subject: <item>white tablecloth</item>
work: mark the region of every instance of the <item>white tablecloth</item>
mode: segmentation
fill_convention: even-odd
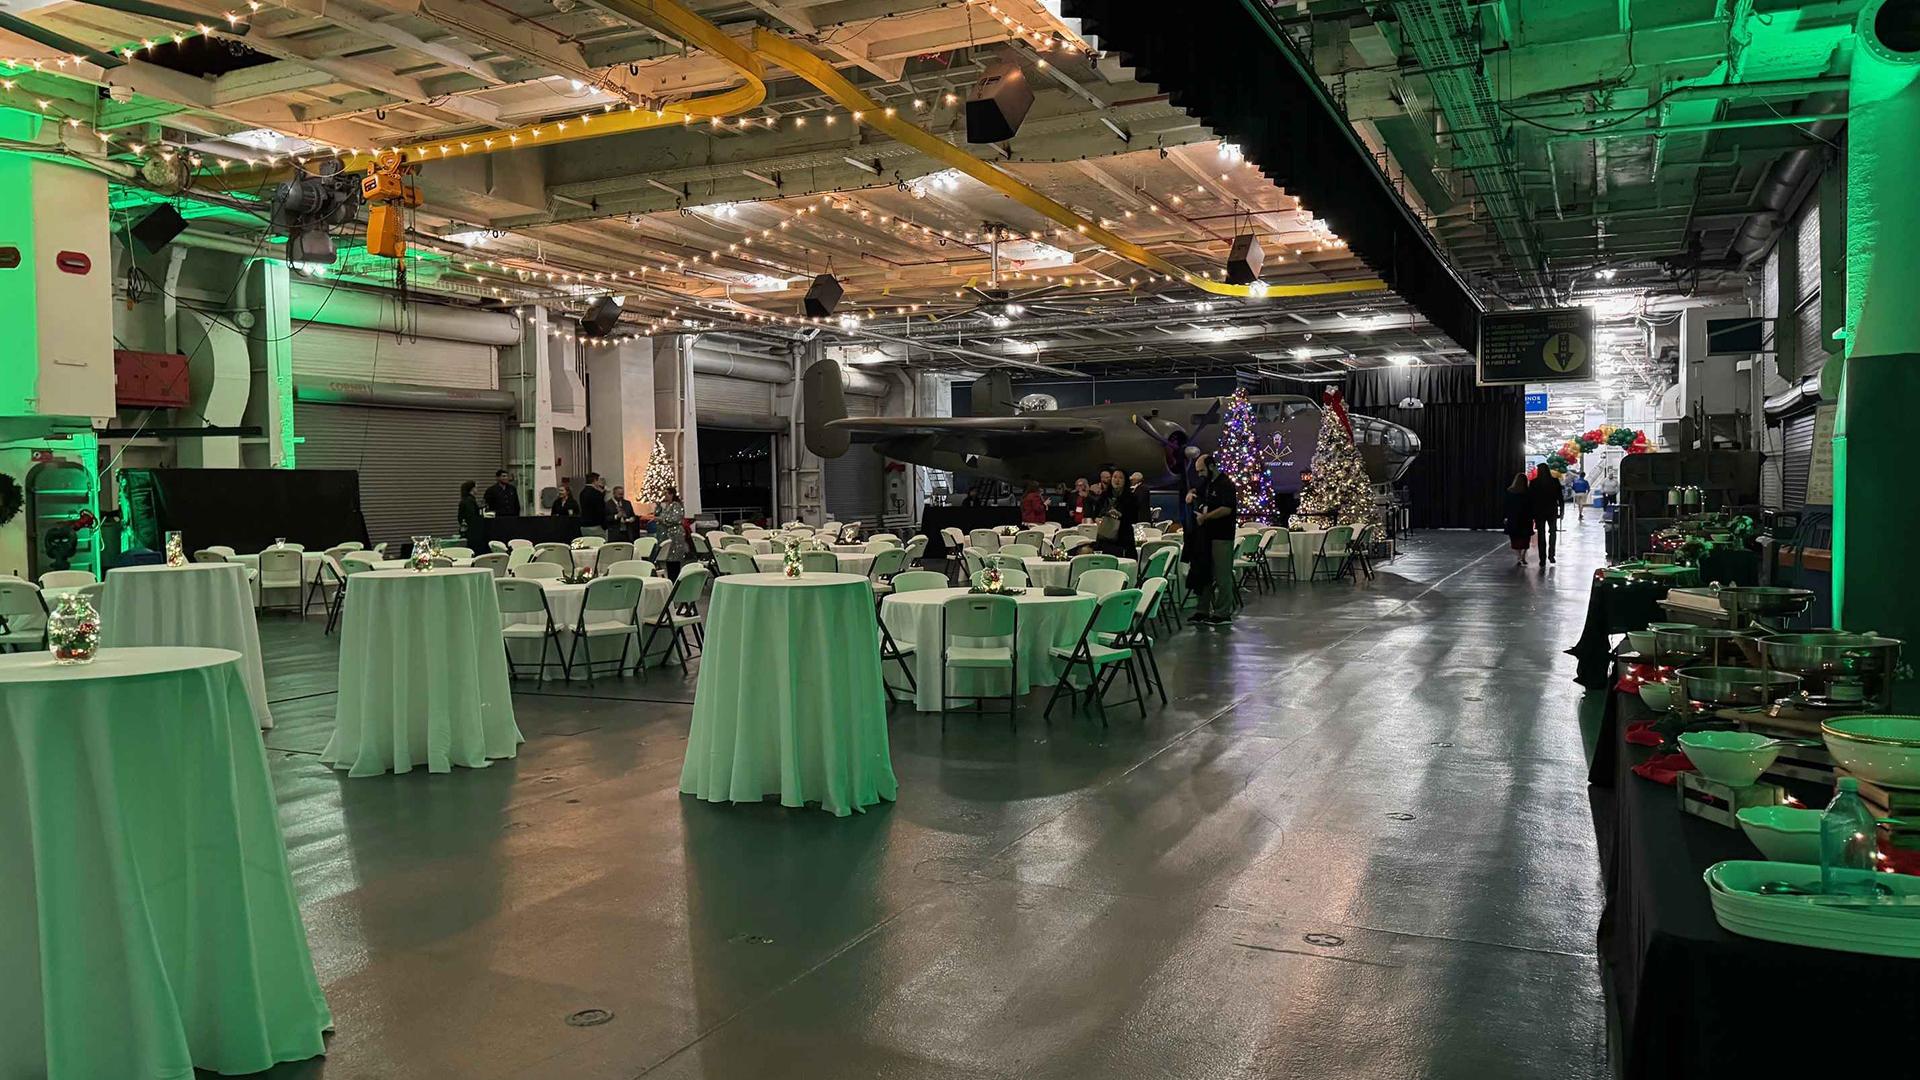
[[[836,551],[840,572],[869,577],[874,559],[873,555],[867,554],[860,548],[856,547],[851,551],[843,553]],[[756,566],[761,573],[784,573],[784,553],[771,553],[754,557]]]
[[[108,1078],[189,1077],[197,1067],[235,1075],[321,1054],[330,1018],[314,972],[277,820],[274,793],[235,651],[192,648],[103,649],[91,664],[58,666],[45,651],[0,657],[0,970],[0,1077]]]
[[[1315,555],[1320,551],[1326,530],[1300,530],[1289,533],[1289,541],[1294,576],[1305,581],[1313,571]]]
[[[866,544],[846,544],[836,543],[829,545],[829,549],[839,555],[858,555],[867,553]]]
[[[143,646],[176,646],[227,649],[241,654],[240,668],[255,721],[261,729],[274,725],[268,705],[254,605],[246,568],[234,563],[191,563],[181,567],[145,566],[116,568],[108,572],[102,607],[102,646],[112,648]]]
[[[573,640],[588,586],[584,584],[569,584],[549,579],[537,579],[545,590],[548,607],[559,630],[559,656],[555,656],[551,647],[546,648],[549,667],[542,669],[542,678],[561,678],[564,673],[558,660],[573,651]],[[646,624],[657,617],[672,591],[673,583],[665,577],[646,578],[640,609],[641,629],[637,639],[627,638],[627,658],[629,665],[638,659],[641,644],[646,638]],[[531,665],[540,663],[543,644],[538,640],[515,638],[507,641],[507,646],[523,677],[531,673]],[[613,661],[621,655],[622,639],[608,635],[593,639],[579,649],[578,660]],[[663,630],[656,634],[648,666],[656,665],[670,646],[671,636]],[[512,624],[540,624],[540,615],[522,612],[511,619]]]
[[[321,760],[356,777],[406,771],[423,764],[432,772],[448,772],[452,766],[484,767],[493,759],[514,757],[522,738],[514,721],[498,606],[491,574],[484,569],[445,569],[424,572],[389,570],[363,572],[349,578],[341,640],[335,729]]]
[[[1096,599],[1088,594],[1051,597],[1031,588],[1014,598],[1019,603],[1017,692],[1023,695],[1036,686],[1049,686],[1057,679],[1060,668],[1049,654],[1052,646],[1073,646],[1092,615]],[[912,641],[918,646],[908,661],[913,667],[915,707],[922,712],[940,710],[942,606],[950,598],[968,594],[962,587],[916,591],[891,595],[882,601],[881,619],[898,642]],[[948,677],[948,693],[956,696],[971,693],[1006,694],[1005,677],[996,671],[954,670]],[[905,690],[898,665],[890,661],[885,666],[889,683]]]
[[[1050,561],[1040,557],[1030,557],[1023,560],[1030,583],[1038,588],[1053,587],[1062,588],[1067,587],[1071,563],[1067,561]],[[1122,558],[1118,560],[1118,567],[1127,577],[1129,583],[1137,582],[1138,560]]]

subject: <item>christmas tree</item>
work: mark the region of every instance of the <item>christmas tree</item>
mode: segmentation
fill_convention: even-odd
[[[1215,464],[1235,485],[1238,501],[1238,517],[1242,524],[1267,524],[1273,515],[1273,492],[1269,466],[1275,459],[1275,447],[1264,443],[1259,438],[1254,410],[1244,389],[1236,389],[1229,398],[1222,414],[1220,438],[1214,453]]]
[[[670,490],[677,486],[677,466],[662,434],[656,433],[648,465],[638,495],[640,501],[658,503],[667,497]]]
[[[1338,390],[1329,386],[1323,395],[1322,424],[1311,468],[1312,484],[1301,496],[1299,506],[1289,523],[1293,529],[1323,529],[1338,525],[1360,526],[1371,520],[1374,512],[1374,496],[1364,463],[1353,441],[1350,421]]]

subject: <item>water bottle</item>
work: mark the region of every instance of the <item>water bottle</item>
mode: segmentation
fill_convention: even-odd
[[[1873,896],[1877,894],[1874,871],[1877,848],[1877,829],[1875,821],[1858,793],[1858,781],[1850,776],[1838,779],[1836,794],[1824,813],[1820,825],[1821,891],[1828,895]]]

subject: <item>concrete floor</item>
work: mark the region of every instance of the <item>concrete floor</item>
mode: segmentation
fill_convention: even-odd
[[[1161,1077],[1576,1078],[1604,1076],[1605,1034],[1593,941],[1600,900],[1570,657],[1602,542],[1598,523],[1570,523],[1562,560],[1549,574],[1515,570],[1498,533],[1423,533],[1370,583],[1300,585],[1257,598],[1231,631],[1182,630],[1160,652],[1174,701],[1147,716],[1040,721],[1038,694],[1020,725],[895,712],[891,737],[900,801],[848,819],[768,805],[712,806],[676,794],[694,684],[676,673],[517,694],[522,756],[485,770],[348,780],[316,760],[332,724],[337,652],[316,621],[262,618],[277,728],[267,738],[282,820],[319,974],[338,1024],[326,1060],[277,1068],[280,1078],[752,1078]],[[570,1013],[610,1010],[602,1026],[568,1026]]]

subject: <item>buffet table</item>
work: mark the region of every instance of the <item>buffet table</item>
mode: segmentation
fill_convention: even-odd
[[[239,1075],[322,1054],[331,1019],[315,975],[276,816],[275,799],[237,652],[200,648],[105,648],[90,665],[59,666],[44,651],[0,657],[0,968],[0,1078],[190,1078],[198,1068]]]
[[[514,720],[498,604],[489,570],[444,568],[431,571],[373,570],[349,577],[340,650],[335,729],[320,759],[357,777],[406,772],[420,764],[435,772],[449,772],[452,766],[485,768],[493,759],[513,758],[522,739]]]
[[[246,568],[234,563],[191,563],[177,568],[162,565],[115,568],[107,573],[101,608],[101,644],[105,647],[172,646],[226,649],[240,654],[239,669],[256,724],[264,730],[274,726],[268,704],[252,589]]]
[[[813,800],[838,817],[896,797],[897,785],[889,757],[886,708],[871,585],[864,576],[812,572],[792,579],[780,574],[733,574],[714,580],[680,791],[713,802],[755,802],[777,793],[783,806],[800,807]]]
[[[1647,581],[1617,581],[1597,579],[1591,585],[1588,610],[1581,637],[1566,653],[1577,658],[1575,681],[1582,685],[1595,690],[1610,686],[1613,650],[1612,635],[1647,629],[1648,623],[1664,619],[1658,604],[1669,592],[1669,585]]]
[[[1718,861],[1761,858],[1744,834],[1678,811],[1674,790],[1629,771],[1655,751],[1623,742],[1627,724],[1651,715],[1637,698],[1611,691],[1589,787],[1606,898],[1598,940],[1603,972],[1620,1023],[1618,1075],[1647,1080],[1757,1077],[1778,1074],[1787,1063],[1822,1060],[1857,1076],[1912,1075],[1914,1053],[1897,1030],[1884,1030],[1882,1020],[1920,1015],[1920,973],[1912,961],[1773,943],[1729,933],[1715,919],[1701,873]],[[1859,1039],[1823,1034],[1817,1009],[1822,994],[1855,994],[1874,1028]],[[1800,795],[1810,805],[1821,804],[1809,790]]]

